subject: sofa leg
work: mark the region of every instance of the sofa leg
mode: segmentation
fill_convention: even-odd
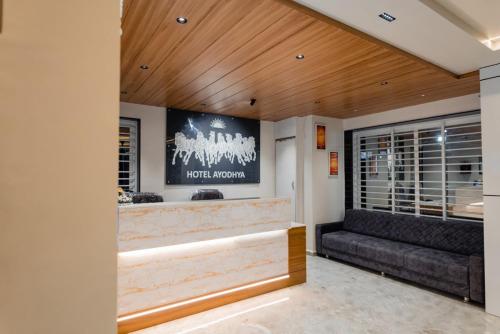
[[[470,298],[468,297],[463,297],[463,299],[464,303],[468,303],[470,300]]]
[[[380,272],[380,275],[383,277],[385,277],[385,272]]]

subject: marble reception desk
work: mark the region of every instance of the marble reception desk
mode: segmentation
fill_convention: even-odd
[[[121,206],[119,210],[118,261],[118,333],[126,333],[191,314],[231,302],[295,284],[305,282],[305,227],[291,222],[290,200],[286,199],[271,198],[264,199],[170,202]]]

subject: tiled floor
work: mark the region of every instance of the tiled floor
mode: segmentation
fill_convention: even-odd
[[[303,334],[355,334],[359,333],[408,334],[462,334],[500,334],[500,318],[486,314],[483,309],[475,305],[463,303],[460,299],[442,295],[353,267],[318,257],[308,257],[308,283],[253,298],[137,332],[141,334],[202,334]]]

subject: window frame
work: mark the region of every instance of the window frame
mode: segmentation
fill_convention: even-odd
[[[119,120],[119,127],[122,126],[120,121],[136,122],[137,136],[136,143],[137,141],[136,156],[137,165],[136,168],[136,180],[137,188],[136,192],[140,192],[141,186],[141,181],[140,183],[141,177],[141,119],[139,118],[125,117],[120,117]],[[120,171],[118,168],[117,177],[118,175],[117,182],[117,186],[120,187],[118,180]],[[120,155],[119,151],[118,153],[118,157]]]
[[[462,216],[456,216],[448,217],[450,209],[448,208],[449,198],[458,196],[450,196],[449,168],[448,155],[446,155],[446,127],[474,124],[478,123],[481,127],[480,110],[475,110],[469,112],[459,113],[411,121],[352,130],[352,208],[361,209],[413,215],[418,216],[429,216],[444,219],[463,220],[480,222],[484,221],[484,210],[481,218]],[[421,160],[421,153],[419,132],[423,130],[440,130],[443,140],[439,143],[441,154],[438,158],[441,170],[441,192],[439,196],[442,207],[439,215],[420,214],[420,205],[426,201],[421,198],[420,188],[422,182],[430,182],[420,180],[422,173],[419,167]],[[373,208],[375,203],[370,204],[367,200],[366,190],[367,180],[362,174],[369,168],[369,160],[361,157],[363,147],[374,144],[366,142],[367,137],[372,137],[373,141],[385,136],[390,137],[389,147],[387,149],[387,156],[391,155],[392,162],[387,179],[387,183],[379,188],[386,188],[387,209],[381,209]],[[395,186],[396,181],[394,174],[396,154],[394,136],[398,133],[410,133],[413,132],[413,148],[415,153],[409,166],[414,166],[412,171],[413,175],[414,203],[414,212],[401,212],[396,209]],[[478,164],[480,176],[482,170],[481,165],[484,159],[481,146],[481,153]],[[483,188],[485,183],[481,177],[480,183]],[[468,184],[475,184],[477,181],[467,181]]]

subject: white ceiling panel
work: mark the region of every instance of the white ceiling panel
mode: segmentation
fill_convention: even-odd
[[[359,30],[364,32],[457,74],[462,74],[474,71],[484,66],[500,63],[500,51],[493,51],[479,41],[477,36],[473,36],[467,29],[420,1],[411,0],[295,0],[299,3]],[[456,15],[476,29],[494,36],[500,24],[497,8],[500,4],[500,0],[436,0],[445,8]],[[397,19],[390,23],[377,16],[385,11]],[[468,13],[467,18],[463,13]]]

